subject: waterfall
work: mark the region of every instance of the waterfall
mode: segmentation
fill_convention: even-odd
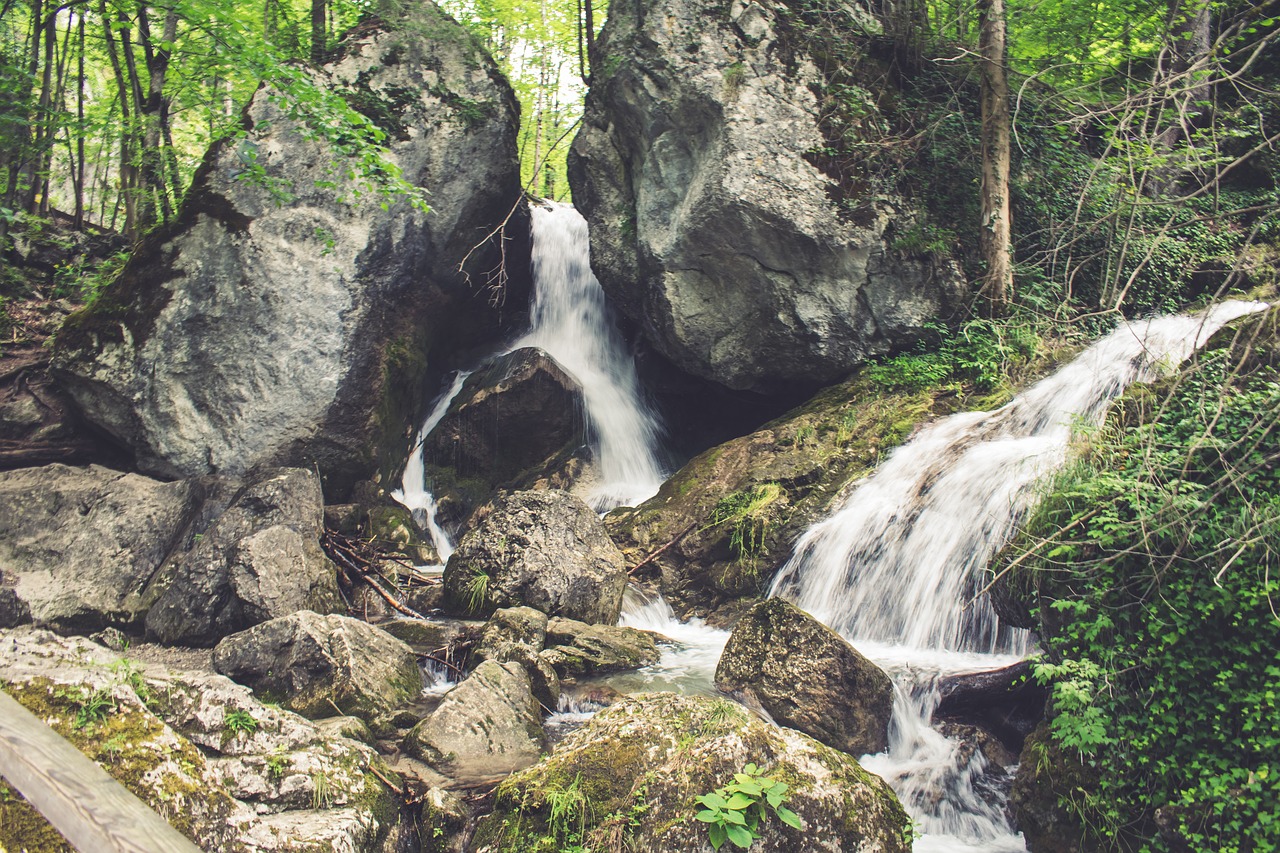
[[[785,596],[856,644],[863,653],[883,664],[897,684],[889,752],[868,759],[868,766],[887,778],[925,834],[916,850],[1022,850],[1022,843],[1006,824],[1000,804],[985,802],[973,786],[982,769],[981,755],[969,756],[928,725],[937,697],[934,687],[938,674],[996,668],[1029,651],[1028,633],[1003,627],[985,596],[974,600],[982,582],[981,573],[1035,501],[1035,484],[1065,461],[1073,429],[1100,426],[1108,406],[1131,382],[1153,379],[1161,369],[1184,361],[1227,321],[1267,308],[1262,303],[1224,302],[1196,316],[1176,316],[1124,323],[1059,371],[995,411],[958,414],[926,426],[867,477],[832,516],[808,529],[772,585],[771,594]]]
[[[587,423],[596,466],[596,479],[588,499],[597,511],[639,503],[656,493],[666,476],[657,453],[660,428],[655,414],[645,405],[633,362],[609,315],[603,291],[590,269],[587,223],[571,205],[545,202],[532,206],[534,296],[531,307],[531,329],[504,352],[538,346],[581,386]],[[431,409],[416,437],[399,488],[391,496],[412,511],[418,524],[427,530],[443,565],[454,550],[453,542],[436,520],[437,504],[426,480],[423,451],[426,439],[441,421],[472,371],[459,371]]]
[[[392,492],[391,497],[410,510],[416,523],[428,532],[441,565],[446,564],[454,549],[454,544],[447,533],[437,521],[437,504],[426,482],[424,456],[424,446],[427,438],[443,418],[453,401],[461,390],[470,371],[458,371],[446,391],[438,398],[417,434],[403,474],[401,488]]]
[[[604,293],[590,268],[586,221],[571,205],[545,202],[532,206],[534,292],[530,331],[511,348],[534,346],[543,349],[581,386],[587,423],[597,470],[597,480],[588,499],[598,511],[639,503],[656,493],[666,476],[656,452],[660,429],[656,417],[644,403],[634,365],[606,307]]]

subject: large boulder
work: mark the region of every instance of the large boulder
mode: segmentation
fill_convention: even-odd
[[[330,613],[341,608],[336,579],[336,567],[324,554],[319,542],[323,527],[323,502],[319,480],[313,472],[300,469],[278,469],[264,472],[237,494],[231,504],[189,550],[168,563],[153,582],[155,602],[146,616],[146,633],[168,644],[211,646],[221,638],[268,620],[304,610]]]
[[[425,440],[424,457],[427,473],[442,514],[451,520],[460,522],[489,499],[496,488],[515,489],[531,488],[540,479],[561,474],[557,487],[567,487],[573,481],[561,473],[584,445],[585,435],[581,412],[581,391],[578,383],[541,349],[526,346],[501,356],[469,376],[442,419]]]
[[[891,679],[840,636],[787,601],[775,598],[757,604],[738,622],[730,636],[716,670],[714,683],[722,691],[747,695],[779,724],[797,729],[836,749],[856,755],[886,750],[893,695]]]
[[[246,688],[215,674],[166,668],[125,659],[81,638],[61,638],[43,630],[0,631],[0,682],[9,693],[203,849],[295,853],[320,849],[372,853],[384,850],[383,842],[399,820],[398,802],[379,777],[396,779],[371,748],[342,737],[330,736],[298,715],[260,703]],[[66,849],[56,832],[23,800],[8,794],[0,805],[0,846],[7,850]]]
[[[176,221],[143,241],[120,278],[90,309],[72,317],[58,335],[54,371],[88,419],[133,450],[142,471],[173,477],[219,472],[238,475],[260,465],[320,466],[333,496],[375,470],[375,449],[388,476],[405,455],[404,426],[422,413],[427,362],[495,337],[501,313],[479,290],[502,257],[495,241],[470,256],[467,266],[475,282],[457,269],[469,251],[502,222],[521,196],[516,141],[518,108],[510,88],[473,36],[430,2],[406,4],[402,19],[358,29],[314,78],[321,89],[338,94],[387,132],[388,158],[407,182],[429,192],[431,215],[398,198],[385,198],[367,179],[344,177],[352,167],[326,139],[327,127],[306,128],[289,115],[291,107],[271,88],[259,89],[244,113],[246,136],[217,142],[199,168]],[[507,270],[520,270],[524,228],[508,226]]]
[[[259,696],[312,719],[341,714],[372,719],[386,714],[418,697],[423,682],[414,654],[407,644],[362,621],[339,615],[320,615],[306,610],[275,619],[222,639],[213,652],[213,668],[232,679],[251,688]]]
[[[463,538],[446,566],[443,579],[446,599],[457,612],[490,612],[495,608],[527,605],[553,616],[562,616],[590,623],[617,623],[627,579],[623,556],[609,538],[600,519],[582,500],[562,491],[521,491],[497,501],[494,510]]]
[[[790,828],[770,814],[751,849],[760,853],[806,850],[834,853],[904,853],[910,849],[909,819],[887,784],[860,768],[856,760],[795,731],[771,726],[724,699],[670,694],[633,695],[598,713],[586,726],[569,735],[551,756],[506,780],[498,790],[492,814],[481,820],[472,849],[489,853],[500,851],[562,850],[575,843],[591,849],[632,849],[655,853],[680,853],[709,850],[707,825],[694,819],[697,798],[727,784],[750,762],[790,787],[785,805],[799,816],[803,829]]]
[[[954,262],[906,249],[892,234],[909,232],[918,218],[899,197],[835,175],[822,158],[832,143],[824,123],[835,111],[825,98],[824,58],[811,57],[792,3],[742,0],[642,0],[614,6],[596,47],[598,58],[581,130],[570,153],[569,177],[576,202],[590,221],[592,264],[606,292],[661,353],[689,372],[737,389],[781,390],[798,383],[830,383],[867,357],[902,345],[918,336],[924,323],[949,311],[962,297],[962,279]],[[848,4],[849,36],[866,12]],[[869,97],[862,108],[875,112]]]
[[[148,606],[143,591],[169,555],[182,545],[205,497],[206,484],[192,480],[166,483],[94,466],[81,468],[53,465],[0,473],[0,601],[6,602],[0,620],[7,622],[31,621],[65,633],[90,633],[107,627],[138,628]]]
[[[405,751],[460,779],[499,777],[537,762],[543,748],[543,734],[537,704],[532,694],[529,676],[519,664],[485,661],[446,695],[436,710],[407,734]]]

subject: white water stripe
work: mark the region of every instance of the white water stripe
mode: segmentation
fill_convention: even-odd
[[[510,348],[534,346],[546,351],[582,388],[587,425],[600,479],[589,500],[599,512],[621,505],[635,505],[655,494],[666,477],[656,451],[660,429],[656,416],[644,403],[634,365],[610,317],[603,291],[590,269],[587,226],[584,218],[570,205],[546,202],[532,206],[534,291],[530,331]]]
[[[1003,628],[986,598],[964,607],[979,587],[981,571],[1009,538],[1034,501],[1034,485],[1065,461],[1073,428],[1100,425],[1111,402],[1133,382],[1148,380],[1185,360],[1226,322],[1267,308],[1263,303],[1225,302],[1199,314],[1125,323],[1062,369],[993,413],[962,413],[927,426],[875,470],[832,516],[806,531],[770,591],[788,598],[851,640],[895,679],[895,699],[888,752],[863,758],[864,766],[886,778],[924,833],[915,850],[1002,853],[1026,849],[1008,824],[1000,794],[984,796],[978,787],[987,765],[980,753],[968,754],[930,726],[940,674],[1002,667],[1030,650],[1027,632]]]
[[[454,543],[437,520],[437,505],[432,493],[427,487],[425,470],[424,447],[427,438],[444,417],[453,401],[461,390],[471,371],[459,371],[454,377],[450,385],[435,403],[417,434],[403,474],[400,489],[392,492],[391,497],[410,510],[416,522],[428,532],[441,565],[446,564],[454,549]]]

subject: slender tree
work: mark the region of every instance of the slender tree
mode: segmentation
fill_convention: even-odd
[[[982,169],[979,249],[987,268],[980,291],[990,315],[1004,314],[1014,293],[1010,191],[1011,145],[1011,118],[1006,43],[1005,0],[979,0],[980,31],[979,44],[981,75],[981,153]]]

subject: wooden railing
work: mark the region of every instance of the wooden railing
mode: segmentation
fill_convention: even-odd
[[[111,776],[12,698],[0,690],[0,772],[80,853],[199,853],[199,849]]]

